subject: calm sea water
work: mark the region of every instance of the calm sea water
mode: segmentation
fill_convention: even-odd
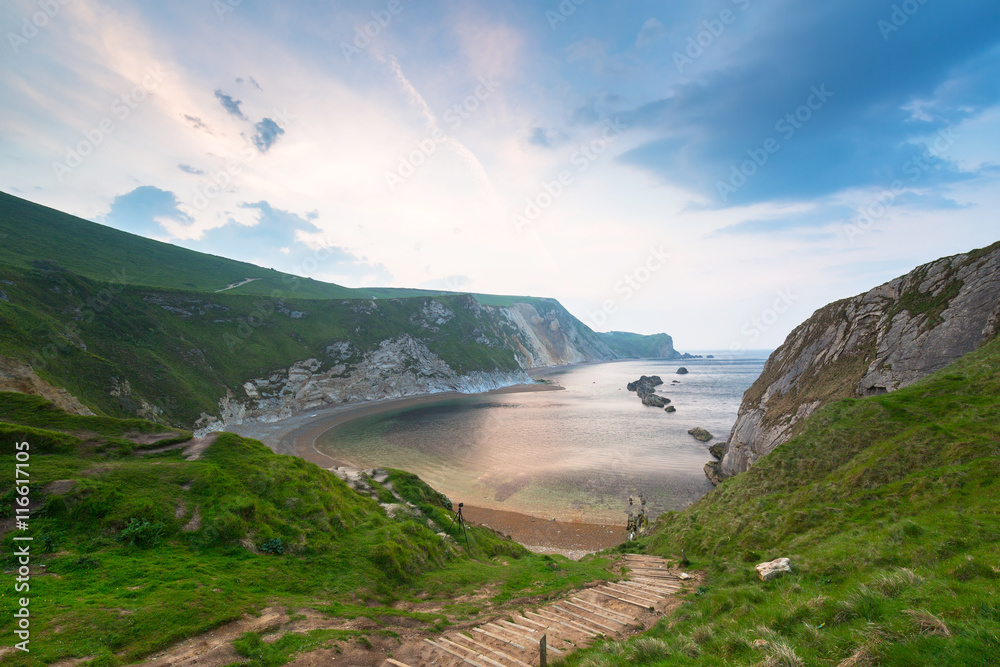
[[[316,446],[333,455],[363,466],[386,466],[410,470],[456,501],[564,520],[623,523],[630,496],[645,495],[650,515],[686,507],[712,488],[702,469],[710,457],[707,443],[700,443],[686,432],[693,427],[707,428],[719,442],[725,440],[734,422],[742,395],[761,372],[767,353],[746,353],[738,357],[714,352],[720,358],[679,361],[624,361],[554,369],[543,376],[566,388],[562,391],[472,396],[356,419],[324,434]],[[660,375],[665,383],[657,392],[671,399],[677,413],[644,406],[624,385],[642,375]],[[691,372],[685,376],[675,374],[681,364]]]

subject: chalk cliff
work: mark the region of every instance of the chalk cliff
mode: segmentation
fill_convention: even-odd
[[[484,306],[471,296],[445,300],[427,296],[409,318],[409,330],[362,349],[354,339],[331,341],[323,354],[294,363],[291,367],[276,369],[265,376],[249,379],[236,390],[230,389],[219,401],[219,414],[203,413],[195,425],[199,433],[222,429],[225,425],[250,421],[274,422],[302,411],[338,403],[377,400],[451,391],[473,393],[533,382],[525,371],[532,368],[620,358],[600,337],[576,319],[555,300],[539,299],[502,306]],[[477,345],[506,351],[513,363],[506,367],[466,364],[467,368],[457,368],[430,349],[441,344],[442,337],[455,346]],[[377,299],[353,306],[377,319],[381,306]],[[476,322],[470,333],[460,333],[457,322]]]

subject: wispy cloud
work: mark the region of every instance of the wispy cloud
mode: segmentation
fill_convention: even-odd
[[[232,115],[243,120],[248,120],[248,118],[241,109],[242,101],[234,99],[234,98],[220,89],[216,89],[214,94],[226,111]]]

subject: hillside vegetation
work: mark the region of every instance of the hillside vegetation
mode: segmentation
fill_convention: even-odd
[[[26,361],[45,379],[68,390],[91,407],[112,416],[125,417],[140,415],[190,427],[202,412],[216,413],[218,399],[244,382],[312,357],[334,364],[325,349],[334,341],[350,341],[352,352],[346,361],[357,359],[386,339],[406,334],[417,337],[458,372],[485,369],[513,370],[519,368],[511,350],[498,343],[515,332],[501,321],[481,322],[467,306],[470,297],[459,295],[436,297],[455,314],[448,327],[424,328],[421,313],[430,297],[368,301],[275,299],[230,293],[206,294],[111,285],[57,269],[21,269],[0,265],[0,353]],[[489,335],[494,344],[487,344],[482,336]]]
[[[39,399],[0,392],[0,430],[4,430],[0,493],[0,518],[4,531],[12,528],[14,441],[30,442],[33,510],[28,535],[33,536],[31,590],[32,652],[4,655],[5,665],[43,665],[69,658],[87,658],[88,665],[123,665],[264,606],[319,612],[330,617],[410,618],[410,622],[433,631],[475,612],[474,606],[453,601],[488,584],[490,592],[478,605],[500,604],[522,596],[542,596],[607,576],[599,559],[584,563],[536,555],[484,528],[470,528],[467,540],[451,526],[450,502],[409,473],[391,471],[384,485],[370,479],[370,494],[355,492],[336,476],[298,458],[275,455],[258,442],[223,433],[196,460],[188,461],[180,448],[137,456],[130,436],[159,431],[157,424],[67,415]],[[401,600],[416,603],[438,600],[439,613],[408,613],[389,607]],[[16,567],[12,531],[2,536],[3,568]],[[10,590],[0,596],[6,635],[17,601]],[[378,629],[335,635],[341,639],[389,632]],[[384,508],[385,504],[400,505],[394,519]],[[171,434],[167,444],[188,434]]]
[[[728,480],[684,512],[661,515],[652,536],[639,545],[647,552],[691,559],[691,567],[708,571],[707,581],[683,607],[638,641],[607,646],[570,659],[570,665],[892,665],[996,665],[1000,657],[1000,434],[1000,338],[994,340],[949,367],[899,391],[877,397],[843,400],[823,408],[807,421],[804,431],[742,474]],[[789,556],[795,572],[766,584],[756,578],[755,564]]]

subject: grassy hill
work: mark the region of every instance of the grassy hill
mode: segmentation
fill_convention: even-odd
[[[639,358],[672,358],[680,356],[674,348],[672,337],[664,333],[651,335],[644,335],[626,332],[609,332],[600,334],[603,341],[624,357]]]
[[[949,367],[905,389],[878,397],[844,400],[827,406],[807,421],[804,432],[759,461],[752,469],[725,482],[684,512],[662,515],[641,548],[651,553],[687,557],[709,574],[705,585],[681,609],[639,641],[602,648],[571,659],[569,665],[885,665],[995,665],[1000,657],[1000,437],[1000,338]],[[795,573],[768,583],[759,582],[753,566],[778,557],[790,557]]]
[[[357,359],[385,339],[407,334],[420,338],[430,349],[459,372],[481,369],[516,370],[517,365],[510,348],[484,343],[482,335],[502,336],[504,324],[476,316],[467,306],[470,296],[457,295],[438,297],[455,314],[448,327],[423,328],[421,313],[429,298],[379,300],[374,304],[350,300],[274,299],[225,292],[211,295],[100,283],[64,270],[0,266],[0,353],[26,361],[45,379],[70,391],[93,408],[110,416],[125,417],[139,414],[190,427],[202,412],[215,413],[218,399],[253,377],[260,377],[304,359],[317,358],[333,363],[324,350],[334,341],[350,340]]]
[[[312,299],[341,298],[368,298],[365,292],[287,274],[246,263],[206,254],[145,238],[92,222],[0,192],[0,262],[23,268],[38,266],[60,267],[87,278],[110,283],[148,286],[190,291],[214,292],[250,278],[258,279],[232,290],[242,294],[269,295],[275,291],[287,296]]]
[[[467,544],[435,533],[450,530],[449,502],[410,474],[392,470],[384,485],[370,479],[371,495],[354,491],[333,474],[297,458],[275,455],[258,442],[223,433],[197,460],[187,461],[179,448],[139,457],[132,436],[163,430],[147,421],[68,416],[39,398],[0,392],[0,426],[3,454],[0,471],[0,529],[10,531],[14,494],[14,441],[29,441],[32,510],[28,535],[32,535],[31,652],[3,656],[4,665],[44,665],[71,658],[87,658],[86,665],[122,665],[252,611],[274,606],[336,618],[378,618],[372,629],[332,632],[322,638],[352,640],[391,634],[389,620],[401,616],[412,626],[439,630],[472,612],[472,607],[449,603],[457,596],[491,585],[480,605],[502,604],[514,598],[547,594],[607,576],[599,559],[584,563],[535,555],[483,528],[471,528]],[[17,597],[9,591],[0,597],[1,628],[9,638]],[[407,613],[390,606],[401,600],[417,603],[438,600],[443,612]],[[3,568],[8,571],[17,565],[12,530],[0,538]],[[389,515],[379,503],[411,503],[417,510]],[[304,636],[281,643],[288,654]],[[177,433],[163,442],[182,440],[191,434]]]

